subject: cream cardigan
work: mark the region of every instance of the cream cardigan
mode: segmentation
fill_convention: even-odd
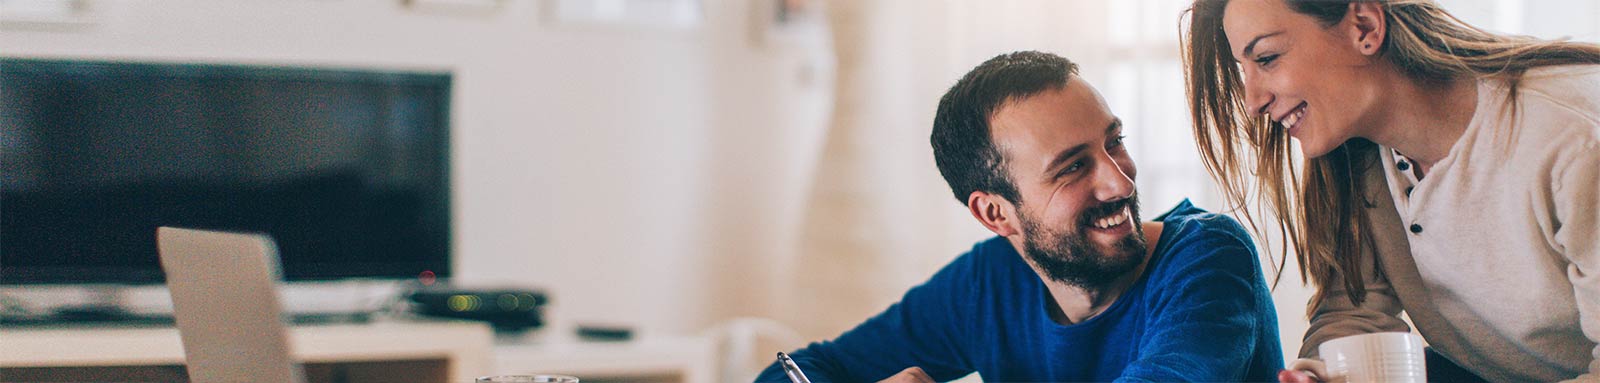
[[[1343,336],[1376,331],[1407,331],[1407,325],[1397,317],[1403,309],[1430,346],[1451,360],[1491,381],[1554,381],[1572,379],[1600,383],[1597,342],[1600,338],[1600,65],[1541,68],[1526,73],[1520,85],[1516,125],[1507,112],[1506,83],[1493,80],[1479,81],[1477,109],[1470,125],[1445,158],[1436,163],[1420,182],[1412,174],[1410,161],[1389,148],[1380,148],[1378,166],[1365,172],[1377,254],[1361,253],[1369,267],[1362,270],[1368,291],[1363,306],[1353,308],[1339,284],[1320,291],[1324,304],[1311,310],[1311,325],[1300,355],[1311,357],[1322,342]]]

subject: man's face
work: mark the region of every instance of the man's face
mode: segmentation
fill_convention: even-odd
[[[1143,262],[1147,248],[1139,222],[1134,183],[1136,168],[1122,143],[1120,120],[1113,116],[1098,93],[1079,77],[1073,77],[1064,87],[1008,102],[995,113],[991,123],[993,140],[1006,160],[1010,178],[1016,185],[1021,201],[1014,201],[1027,257],[1051,279],[1084,287],[1102,286],[1134,269]]]

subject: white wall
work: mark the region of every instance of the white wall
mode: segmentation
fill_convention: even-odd
[[[560,24],[545,15],[547,1],[509,1],[494,11],[417,10],[400,1],[358,0],[320,1],[88,0],[90,25],[44,27],[9,24],[0,29],[0,56],[229,63],[450,71],[456,75],[452,119],[456,280],[471,284],[504,284],[547,288],[556,300],[555,314],[563,319],[640,325],[647,329],[690,331],[712,322],[713,289],[727,288],[706,265],[760,248],[786,219],[774,196],[794,192],[771,180],[799,179],[814,152],[805,144],[820,136],[817,83],[827,84],[826,54],[818,54],[812,38],[764,42],[753,37],[751,1],[704,1],[703,26],[686,28]],[[160,291],[144,293],[136,304],[161,306],[166,298]],[[301,294],[288,300],[324,300]]]

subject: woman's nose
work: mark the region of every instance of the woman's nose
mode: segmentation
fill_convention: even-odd
[[[1266,114],[1268,107],[1273,99],[1273,96],[1266,90],[1258,76],[1244,72],[1242,75],[1246,105],[1256,115]]]

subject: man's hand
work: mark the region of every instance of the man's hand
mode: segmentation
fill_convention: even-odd
[[[918,367],[910,367],[886,379],[878,382],[881,383],[935,383],[933,379]]]

